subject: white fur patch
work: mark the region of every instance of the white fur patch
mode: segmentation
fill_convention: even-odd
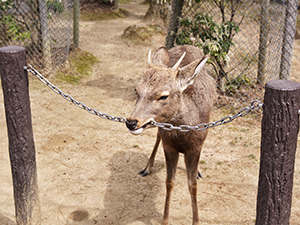
[[[137,135],[141,134],[144,130],[144,128],[140,127],[142,128],[139,128],[135,130],[129,130],[130,132],[131,133],[135,135]]]

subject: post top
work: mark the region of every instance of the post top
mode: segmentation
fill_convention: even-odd
[[[285,80],[272,80],[266,83],[266,87],[273,89],[285,91],[290,91],[298,89],[300,89],[300,83],[296,82],[297,81]]]
[[[8,46],[0,48],[0,52],[7,53],[14,53],[18,52],[25,51],[25,48],[21,46]]]

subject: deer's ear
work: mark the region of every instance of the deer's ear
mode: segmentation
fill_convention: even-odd
[[[201,61],[197,60],[191,63],[180,69],[177,75],[177,81],[180,88],[183,92],[189,85],[193,84],[195,77],[202,71],[205,64],[208,59],[208,56],[203,56],[205,57],[200,60]]]
[[[166,47],[162,47],[158,49],[154,54],[152,59],[152,63],[155,64],[169,66],[170,61],[170,57],[168,51]]]

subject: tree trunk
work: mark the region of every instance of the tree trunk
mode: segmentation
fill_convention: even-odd
[[[51,66],[52,65],[51,60],[51,40],[49,27],[49,23],[47,15],[47,11],[46,0],[38,0],[39,2],[40,23],[41,25],[41,34],[42,46],[44,65],[44,71],[43,71],[46,76],[50,74],[52,69]]]
[[[298,6],[298,0],[288,0],[287,3],[286,15],[284,29],[283,42],[281,60],[279,79],[284,79],[288,80],[290,78],[290,74],[291,64],[293,46],[295,35],[297,19],[297,14],[298,14],[297,10]]]
[[[258,67],[257,84],[264,84],[265,80],[266,67],[267,59],[267,46],[268,42],[269,24],[269,0],[263,0],[261,6],[261,16],[260,29],[259,48],[259,54]]]
[[[73,44],[75,49],[79,47],[79,24],[80,18],[79,20],[80,14],[80,0],[74,0],[73,5]]]
[[[166,40],[166,45],[167,49],[174,47],[174,44],[176,37],[179,25],[179,18],[181,17],[183,5],[184,0],[174,0],[172,6],[172,11],[170,14],[172,15],[169,26],[168,33]]]
[[[171,13],[171,3],[170,1],[158,0],[151,0],[149,9],[148,10],[144,18],[145,21],[151,23],[155,23],[162,26],[162,27],[166,28],[168,27]]]

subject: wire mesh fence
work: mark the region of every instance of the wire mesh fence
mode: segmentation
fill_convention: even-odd
[[[91,11],[95,12],[99,11],[99,9],[105,10],[106,9],[117,9],[118,7],[118,0],[81,0],[80,3],[81,7],[81,11],[86,11],[91,12]]]
[[[0,0],[0,47],[11,45],[25,46],[27,52],[28,62],[40,69],[46,74],[53,70],[67,59],[70,46],[72,42],[73,6],[73,0]]]
[[[194,45],[202,48],[205,54],[210,54],[209,72],[217,81],[219,96],[219,105],[233,105],[237,108],[249,103],[252,99],[262,99],[264,84],[268,81],[274,79],[289,79],[290,74],[292,47],[294,40],[297,14],[298,0],[172,0],[172,12],[166,46],[169,48],[175,45],[184,44]],[[29,63],[33,65],[45,75],[67,60],[70,47],[73,40],[73,13],[77,6],[79,12],[79,0],[0,0],[0,46],[19,45],[26,47]],[[80,0],[80,11],[90,11],[98,13],[100,8],[104,10],[118,7],[118,0]],[[161,5],[166,1],[160,1]],[[79,27],[79,21],[76,26]]]
[[[167,47],[169,48],[175,45],[184,44],[189,44],[202,48],[205,54],[210,54],[210,63],[208,67],[209,73],[216,79],[219,93],[219,105],[230,105],[239,106],[247,103],[252,99],[262,99],[264,84],[268,81],[274,79],[289,79],[290,74],[292,47],[294,41],[296,22],[298,2],[297,0],[210,0],[190,0],[186,1],[178,0],[174,0],[173,7],[173,14],[170,25],[167,41]]]

